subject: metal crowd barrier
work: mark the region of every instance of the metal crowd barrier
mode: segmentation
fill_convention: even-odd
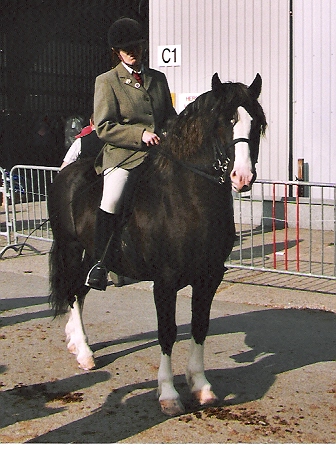
[[[233,250],[226,264],[230,268],[234,268],[330,279],[336,279],[336,184],[318,184],[318,183],[257,180],[254,185],[251,192],[234,196],[234,207],[237,239]],[[10,200],[6,182],[1,188],[6,199],[5,207],[6,217],[5,222],[7,226],[2,233],[6,235],[9,247],[22,251],[23,245],[32,248],[30,239],[52,241],[52,234],[48,220],[47,201],[48,189],[59,169],[54,167],[16,165],[10,172]],[[11,219],[8,204],[11,200]],[[11,244],[11,234],[14,240]],[[0,174],[5,175],[2,169]]]
[[[11,248],[21,253],[23,247],[27,247],[33,250],[37,251],[28,239],[52,241],[52,234],[48,218],[47,201],[48,189],[59,169],[55,167],[20,165],[15,165],[9,173],[10,185],[11,219],[11,231],[12,239],[2,251],[0,257],[2,256],[7,249]]]
[[[11,241],[11,229],[10,214],[9,209],[10,197],[8,181],[7,173],[4,169],[0,167],[0,227],[0,235],[5,237],[6,246],[10,245]],[[1,256],[1,249],[0,251],[0,258]]]
[[[230,268],[235,268],[330,279],[336,279],[336,184],[331,184],[300,182],[278,182],[263,180],[258,180],[254,185],[251,192],[242,195],[234,199],[235,218],[237,239],[236,244],[226,265]]]

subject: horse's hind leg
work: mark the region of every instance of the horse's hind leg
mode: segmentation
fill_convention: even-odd
[[[85,252],[83,260],[80,254],[77,254],[77,263],[74,256],[71,262],[72,270],[71,274],[75,279],[72,283],[72,295],[74,292],[74,301],[71,305],[69,320],[65,327],[65,331],[67,339],[67,347],[70,352],[75,355],[80,368],[87,370],[95,368],[95,363],[93,354],[88,344],[88,338],[85,332],[83,320],[83,310],[85,298],[90,289],[84,285],[86,275],[92,263],[91,262],[87,254]]]
[[[212,390],[211,385],[207,379],[204,372],[204,343],[208,330],[211,304],[217,287],[214,283],[209,281],[207,285],[197,285],[193,286],[192,306],[192,336],[190,354],[186,374],[186,378],[190,389],[193,395],[200,405],[209,405],[215,403],[218,399]]]
[[[170,289],[156,283],[154,285],[154,297],[156,306],[158,322],[158,337],[161,348],[161,358],[158,376],[158,388],[159,400],[162,412],[167,415],[172,416],[178,415],[184,413],[184,408],[180,400],[180,397],[174,386],[171,359],[173,345],[176,339],[177,329],[175,320],[176,302],[177,291]]]
[[[77,296],[71,308],[69,319],[66,325],[65,330],[68,344],[67,345],[69,351],[75,355],[80,368],[87,370],[95,369],[95,363],[93,354],[88,344],[88,339],[85,330],[82,317],[83,311],[84,298],[79,298]]]

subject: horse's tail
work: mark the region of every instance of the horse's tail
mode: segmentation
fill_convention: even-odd
[[[55,316],[66,313],[69,307],[72,306],[76,296],[81,296],[83,293],[84,278],[82,270],[83,267],[82,260],[83,249],[78,242],[73,240],[68,242],[62,238],[55,236],[53,242],[49,257],[49,280],[50,288],[49,303],[55,313]]]
[[[85,285],[86,276],[93,263],[93,241],[95,221],[95,212],[100,200],[102,180],[99,176],[100,188],[97,183],[97,176],[93,168],[91,159],[85,159],[71,164],[61,171],[56,177],[48,196],[48,209],[53,237],[53,241],[49,258],[49,275],[50,291],[49,302],[56,315],[66,313],[69,308],[77,298],[81,304],[89,290]]]

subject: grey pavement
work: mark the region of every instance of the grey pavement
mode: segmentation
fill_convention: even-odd
[[[173,351],[173,362],[176,384],[186,408],[186,413],[179,417],[167,418],[160,412],[156,396],[157,374],[160,352],[157,341],[155,308],[151,290],[151,282],[130,283],[120,288],[109,285],[106,292],[91,291],[86,300],[84,319],[90,344],[95,354],[97,370],[83,373],[77,366],[75,358],[67,352],[64,331],[66,317],[54,319],[48,304],[48,245],[38,244],[41,255],[25,249],[19,257],[9,250],[0,262],[0,344],[1,350],[0,373],[0,443],[313,443],[336,443],[336,320],[334,284],[326,281],[235,270],[228,271],[213,303],[209,334],[206,342],[205,361],[206,372],[219,399],[217,407],[202,409],[192,402],[184,378],[189,346],[190,302],[190,288],[179,292],[177,309],[178,339]]]

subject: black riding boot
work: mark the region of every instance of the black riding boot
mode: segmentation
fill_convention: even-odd
[[[107,280],[108,271],[106,267],[106,262],[109,258],[109,251],[114,241],[114,237],[116,233],[117,216],[114,214],[105,212],[99,208],[98,209],[96,217],[95,242],[95,257],[97,262],[91,269],[88,274],[85,285],[98,290],[106,290],[108,279]]]

